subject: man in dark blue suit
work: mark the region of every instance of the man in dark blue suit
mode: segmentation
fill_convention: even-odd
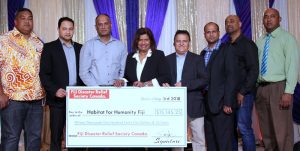
[[[66,117],[66,86],[74,86],[83,85],[83,83],[79,77],[78,70],[79,72],[79,55],[82,45],[72,41],[72,37],[74,32],[74,21],[67,17],[59,18],[58,25],[59,39],[45,44],[43,52],[41,56],[40,75],[41,81],[47,93],[47,103],[50,108],[50,120],[51,140],[50,151],[61,151],[61,145],[63,130],[65,125]]]
[[[238,78],[236,77],[237,65],[237,60],[233,52],[234,47],[228,44],[223,44],[219,38],[220,33],[219,31],[219,27],[215,22],[210,22],[205,25],[204,30],[204,35],[207,42],[208,42],[208,46],[202,51],[200,56],[204,59],[204,63],[205,63],[209,81],[208,80],[208,85],[205,91],[205,101],[206,113],[204,121],[205,129],[205,134],[207,145],[207,151],[232,151],[232,144],[234,128],[234,114],[236,106],[236,87]]]
[[[205,114],[204,99],[202,93],[204,89],[207,84],[207,77],[204,63],[203,58],[196,54],[189,52],[190,46],[190,41],[191,41],[189,32],[185,30],[178,30],[174,37],[174,45],[176,52],[167,56],[168,63],[171,70],[171,83],[169,84],[165,83],[164,86],[174,86],[181,87],[179,86],[187,87],[187,107],[189,123],[191,127],[192,133],[192,144],[193,150],[198,151],[206,151],[205,143],[204,128],[204,112]]]

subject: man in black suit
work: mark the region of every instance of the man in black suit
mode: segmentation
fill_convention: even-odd
[[[59,38],[56,40],[45,44],[43,52],[41,56],[40,75],[42,84],[47,92],[47,103],[50,108],[50,120],[51,140],[50,151],[61,151],[61,145],[63,130],[65,125],[66,115],[66,86],[73,86],[82,85],[82,81],[80,79],[78,74],[79,68],[79,55],[82,45],[72,41],[72,37],[74,32],[74,21],[68,17],[64,17],[59,19],[58,24],[58,28]]]
[[[167,56],[168,63],[171,70],[171,81],[170,85],[165,82],[164,86],[179,86],[187,87],[187,107],[189,123],[191,127],[192,133],[192,144],[193,150],[198,151],[206,151],[205,143],[204,128],[204,115],[205,111],[204,106],[204,98],[202,94],[203,90],[207,84],[207,77],[204,63],[203,58],[196,54],[189,52],[190,46],[190,35],[188,31],[184,30],[178,30],[175,35],[173,44],[175,48],[176,52]]]
[[[204,34],[205,38],[209,45],[201,52],[201,56],[204,60],[206,67],[209,81],[205,93],[205,101],[206,113],[204,121],[205,121],[205,134],[207,145],[207,151],[232,151],[232,145],[234,125],[234,114],[236,106],[236,91],[237,79],[236,75],[237,67],[237,60],[233,52],[234,47],[228,44],[227,45],[223,44],[219,38],[220,34],[218,24],[210,22],[205,25],[204,30]]]

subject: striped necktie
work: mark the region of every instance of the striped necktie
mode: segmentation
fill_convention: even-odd
[[[271,38],[270,34],[267,34],[265,43],[263,53],[262,59],[261,70],[261,75],[264,76],[266,74],[267,70],[267,63],[268,53],[270,45],[270,36]]]

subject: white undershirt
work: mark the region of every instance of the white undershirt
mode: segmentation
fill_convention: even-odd
[[[136,69],[136,74],[138,81],[141,81],[141,76],[142,72],[147,60],[147,58],[152,56],[152,51],[153,50],[149,49],[145,58],[141,61],[140,62],[139,51],[136,52],[133,56],[133,58],[135,58],[137,62]],[[160,86],[156,78],[151,80],[154,87],[158,87]]]

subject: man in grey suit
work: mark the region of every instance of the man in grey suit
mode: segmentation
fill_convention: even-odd
[[[187,87],[187,107],[189,123],[191,127],[192,131],[192,144],[193,150],[198,151],[206,151],[205,143],[204,128],[204,115],[205,111],[204,102],[204,98],[201,92],[202,92],[206,85],[207,78],[205,70],[204,60],[199,55],[189,52],[190,46],[190,36],[188,31],[184,30],[178,30],[174,37],[174,44],[176,52],[167,56],[167,58],[171,71],[171,84],[162,84],[165,86],[172,86],[181,87],[179,86]]]

